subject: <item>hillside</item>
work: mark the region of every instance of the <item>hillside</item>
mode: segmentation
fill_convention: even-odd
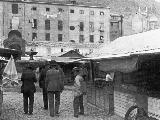
[[[77,4],[85,4],[98,5],[106,7],[110,7],[112,13],[116,13],[124,15],[124,16],[129,15],[136,12],[140,6],[142,9],[146,9],[144,8],[147,7],[149,13],[153,13],[159,16],[160,16],[160,3],[156,2],[154,1],[156,0],[73,0],[77,2]],[[55,2],[68,3],[70,1],[74,1],[72,0],[32,0],[35,1],[42,1]]]

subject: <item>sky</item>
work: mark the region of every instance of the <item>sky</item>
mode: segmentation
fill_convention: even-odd
[[[160,0],[156,0],[154,1],[160,2]]]

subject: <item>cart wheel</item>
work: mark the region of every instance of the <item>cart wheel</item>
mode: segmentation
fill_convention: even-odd
[[[125,120],[149,120],[149,118],[147,114],[144,109],[137,106],[131,106],[128,110],[125,115]]]

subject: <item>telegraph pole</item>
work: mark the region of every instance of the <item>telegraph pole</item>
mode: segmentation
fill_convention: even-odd
[[[3,9],[2,13],[3,21],[3,29],[2,27],[3,31],[3,37],[4,35],[4,0],[3,1],[3,8],[1,9]]]

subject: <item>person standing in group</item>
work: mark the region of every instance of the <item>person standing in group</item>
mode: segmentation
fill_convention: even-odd
[[[29,108],[29,114],[32,115],[33,113],[34,96],[35,91],[36,93],[36,88],[34,82],[37,82],[36,76],[34,72],[33,71],[32,67],[29,65],[26,67],[27,68],[23,70],[21,78],[22,84],[21,89],[21,93],[23,93],[23,101],[24,113],[27,114],[28,114],[28,106]],[[29,107],[28,104],[28,98],[29,100]]]
[[[64,84],[62,78],[63,80],[62,71],[63,70],[60,70],[57,63],[55,62],[57,61],[51,61],[50,64],[50,70],[47,71],[46,76],[46,81],[45,81],[46,83],[45,84],[48,92],[49,106],[50,116],[54,117],[56,114],[58,117],[59,113],[60,99],[60,95],[64,88]]]
[[[86,94],[84,90],[87,90],[83,87],[86,87],[82,85],[85,85],[81,83],[85,82],[84,81],[82,69],[78,68],[80,69],[76,69],[76,75],[74,83],[74,91],[73,89],[74,95],[73,107],[74,109],[74,117],[78,118],[79,115],[84,115],[84,111],[83,100],[83,95]],[[80,113],[79,111],[80,108]]]
[[[89,76],[88,75],[87,64],[85,63],[83,63],[80,67],[82,71],[84,81],[88,81],[89,77],[88,79]]]
[[[49,63],[48,62],[44,65],[43,65],[40,72],[39,83],[40,88],[42,88],[43,96],[44,109],[47,110],[48,110],[48,101],[47,88],[45,86],[46,73],[49,69]]]

